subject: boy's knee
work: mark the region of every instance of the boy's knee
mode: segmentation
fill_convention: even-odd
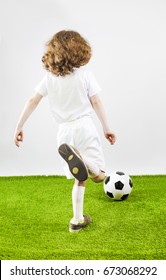
[[[79,186],[86,186],[86,181],[78,181],[76,178],[75,180],[75,184]]]
[[[90,179],[94,182],[97,183],[103,182],[105,178],[105,172],[100,171],[99,175],[93,178]]]

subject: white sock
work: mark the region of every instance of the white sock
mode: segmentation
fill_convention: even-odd
[[[87,167],[89,174],[90,177],[93,178],[97,177],[99,175],[100,171],[99,167],[94,163],[88,160],[87,158],[83,157],[83,160],[85,164]]]
[[[75,184],[74,185],[72,191],[72,197],[73,213],[73,217],[70,223],[77,224],[84,221],[83,212],[84,195],[85,190],[85,186],[79,186]]]

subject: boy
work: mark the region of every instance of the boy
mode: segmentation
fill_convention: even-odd
[[[100,88],[93,74],[82,66],[86,65],[89,61],[91,57],[91,48],[87,41],[77,32],[64,30],[55,34],[47,44],[47,50],[42,59],[45,69],[49,71],[44,78],[35,89],[35,94],[27,103],[21,115],[17,125],[14,137],[15,144],[18,148],[23,139],[23,127],[26,121],[37,106],[43,97],[48,95],[51,110],[53,117],[59,124],[59,128],[57,137],[58,149],[59,153],[64,160],[64,170],[67,178],[71,178],[75,177],[75,181],[72,192],[73,217],[70,222],[69,227],[69,232],[78,232],[91,222],[90,216],[83,214],[83,208],[85,187],[88,176],[96,183],[103,181],[105,177],[103,155],[100,140],[98,134],[91,117],[92,109],[94,109],[101,123],[105,137],[111,144],[115,144],[115,135],[111,130],[101,101],[98,95]]]

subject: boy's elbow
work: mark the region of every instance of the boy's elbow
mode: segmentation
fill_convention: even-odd
[[[99,106],[101,103],[101,101],[99,97],[97,96],[99,95],[95,95],[91,97],[90,100],[93,107]]]

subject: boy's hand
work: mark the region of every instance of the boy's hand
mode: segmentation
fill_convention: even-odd
[[[107,132],[104,133],[104,134],[106,138],[110,143],[112,145],[115,143],[116,139],[116,137],[114,133],[109,131]]]
[[[17,129],[14,136],[14,141],[16,146],[19,147],[20,146],[20,142],[23,142],[23,131],[20,129],[21,130]]]

